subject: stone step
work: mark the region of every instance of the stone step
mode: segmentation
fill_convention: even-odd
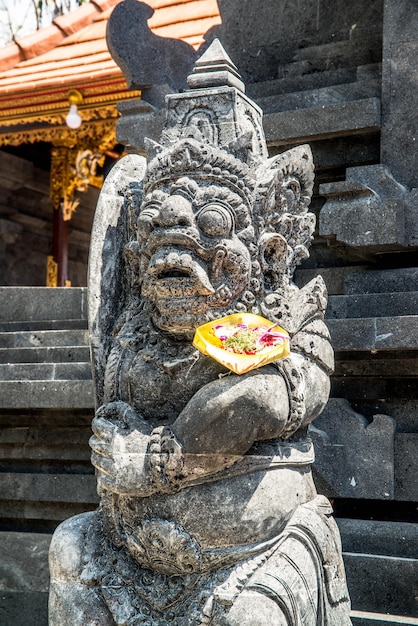
[[[418,283],[418,268],[403,268],[383,270],[371,270],[361,266],[347,266],[341,267],[310,269],[298,269],[295,273],[295,281],[298,287],[301,287],[320,274],[323,277],[330,295],[381,294],[401,292],[416,292]]]
[[[330,296],[328,300],[328,306],[326,312],[326,319],[333,319],[381,317],[410,316],[418,315],[418,291],[405,291],[407,292],[376,293]]]
[[[326,106],[342,104],[353,101],[379,96],[380,81],[377,79],[372,80],[368,80],[351,82],[335,85],[320,87],[316,84],[311,88],[307,88],[292,92],[277,94],[262,98],[257,98],[257,103],[266,115],[272,113]]]
[[[344,551],[350,553],[357,553],[361,554],[366,552],[371,554],[405,558],[417,558],[418,552],[418,524],[403,522],[390,522],[377,520],[338,518],[336,520],[341,536],[342,543]]]
[[[356,271],[350,272],[345,281],[345,294],[361,294],[386,293],[416,291],[418,283],[418,268],[414,267],[404,268],[382,270],[376,270]]]
[[[94,474],[65,474],[27,473],[1,472],[1,478],[2,482],[1,499],[11,501],[42,502],[67,503],[79,503],[90,504],[92,509],[99,501],[96,489],[96,478]]]
[[[263,125],[268,147],[279,146],[286,146],[299,143],[344,137],[353,133],[366,133],[371,135],[379,132],[381,127],[381,108],[380,97],[368,97],[362,99],[343,102],[336,104],[323,104],[284,111],[267,112],[263,118]]]
[[[385,350],[418,350],[418,315],[405,315],[407,316],[354,318],[348,319],[327,319],[326,323],[330,332],[333,347],[336,352],[352,352],[360,351],[376,353]]]
[[[88,345],[88,333],[87,329],[62,329],[64,330],[13,331],[5,332],[0,331],[0,345],[1,349],[5,348],[30,347],[44,347],[51,346],[56,347],[67,346]]]
[[[90,355],[88,346],[69,346],[55,347],[51,346],[43,347],[27,347],[5,348],[0,351],[0,363],[46,363],[85,362],[89,361]]]
[[[0,287],[0,322],[17,321],[28,321],[82,319],[86,319],[87,311],[87,288],[67,288],[29,287]]]
[[[349,591],[352,599],[352,606],[354,610],[372,613],[387,613],[394,616],[418,618],[418,610],[416,598],[416,585],[418,578],[418,559],[344,552],[344,560]]]
[[[26,411],[32,409],[59,409],[66,410],[71,407],[71,410],[85,409],[94,410],[93,384],[91,380],[80,380],[22,380],[16,381],[6,380],[0,381],[0,409],[25,409]]]
[[[90,380],[92,376],[90,361],[83,361],[79,362],[49,363],[0,363],[0,380],[19,380],[23,381],[30,380]]]
[[[39,321],[35,320],[11,321],[0,321],[0,332],[16,332],[29,331],[31,332],[36,331],[65,330],[78,329],[87,330],[87,320],[84,318],[76,318],[74,319],[61,320],[49,319]]]
[[[338,85],[355,82],[357,75],[357,68],[341,68],[333,70],[325,70],[321,72],[311,72],[311,68],[306,61],[301,61],[278,66],[278,78],[274,80],[249,84],[247,85],[246,90],[249,97],[260,102],[265,98],[272,96],[298,92],[298,91],[324,87],[332,85]]]
[[[20,463],[24,464],[27,460],[38,461],[38,467],[50,467],[50,461],[71,461],[72,465],[78,462],[89,462],[91,452],[88,443],[91,432],[90,427],[75,427],[47,428],[34,425],[33,427],[23,427],[3,426],[0,431],[0,461],[3,465],[7,460],[9,469]]]
[[[353,626],[396,626],[400,625],[407,626],[418,626],[418,617],[411,617],[400,615],[393,615],[385,613],[381,613],[360,611],[351,611],[351,618]]]

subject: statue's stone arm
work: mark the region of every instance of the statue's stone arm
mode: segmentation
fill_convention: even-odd
[[[289,412],[288,392],[284,379],[272,366],[267,367],[241,376],[230,375],[205,385],[193,396],[171,427],[163,426],[154,429],[127,404],[119,401],[103,405],[97,412],[92,425],[94,433],[90,441],[92,449],[92,461],[98,472],[99,488],[123,494],[146,496],[152,493],[176,491],[191,480],[215,473],[231,465],[245,454],[255,441],[276,438],[283,432]]]
[[[155,493],[174,492],[193,481],[212,475],[232,465],[244,455],[256,441],[288,437],[297,429],[313,420],[323,409],[329,394],[329,381],[327,373],[311,359],[302,354],[292,353],[288,359],[241,376],[230,375],[204,385],[190,400],[171,426],[152,427],[149,422],[140,417],[130,405],[120,401],[108,403],[99,409],[93,422],[94,435],[91,439],[92,461],[98,472],[99,487],[119,494],[145,496]]]

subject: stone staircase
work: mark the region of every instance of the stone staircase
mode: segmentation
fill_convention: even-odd
[[[374,270],[357,267],[308,270],[298,272],[298,284],[302,285],[318,273],[323,275],[330,293],[326,319],[335,352],[335,371],[332,381],[331,397],[324,412],[312,425],[311,434],[315,447],[314,473],[319,491],[332,499],[342,541],[344,558],[353,610],[352,619],[354,626],[387,626],[397,624],[418,624],[418,527],[417,522],[418,476],[418,410],[418,268]]]
[[[0,563],[0,625],[5,626],[44,626],[47,622],[47,604],[49,577],[47,556],[51,534],[59,522],[73,515],[95,508],[98,500],[88,444],[94,402],[89,354],[86,312],[86,288],[56,289],[24,287],[1,287],[0,292],[0,542],[3,548]]]

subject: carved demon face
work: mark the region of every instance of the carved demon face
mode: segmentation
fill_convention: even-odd
[[[248,287],[251,271],[251,257],[242,232],[250,224],[248,213],[239,197],[228,189],[215,185],[204,185],[204,180],[198,181],[183,177],[169,187],[157,189],[146,197],[141,208],[137,226],[139,244],[141,251],[142,296],[148,301],[152,320],[160,329],[180,335],[191,335],[197,326],[232,309],[240,296]]]

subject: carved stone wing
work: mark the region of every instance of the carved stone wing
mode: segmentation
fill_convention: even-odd
[[[142,181],[145,173],[146,161],[144,157],[132,153],[117,162],[107,177],[100,194],[95,214],[91,236],[88,278],[88,317],[96,406],[102,405],[105,367],[112,341],[114,327],[130,295],[134,281],[125,252],[125,248],[132,237],[133,228],[142,197]]]

